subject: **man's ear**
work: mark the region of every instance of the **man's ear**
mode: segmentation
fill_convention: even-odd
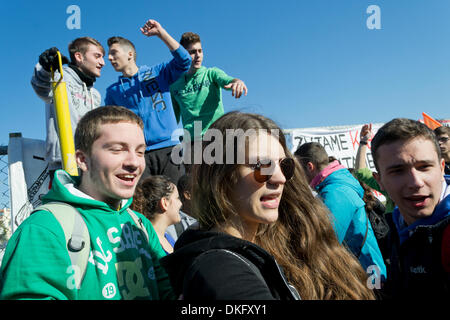
[[[445,170],[445,162],[444,158],[441,158],[441,163],[440,163],[442,175],[442,177],[441,181],[445,181],[445,176],[444,178]]]
[[[85,172],[89,170],[88,160],[88,156],[82,151],[81,150],[77,150],[75,153],[75,155],[77,166],[81,171]]]
[[[83,54],[80,52],[75,52],[74,55],[75,59],[77,63],[78,65],[78,63],[82,63],[84,59]]]
[[[308,171],[312,173],[315,169],[315,165],[311,162],[307,162],[306,167]]]
[[[374,178],[377,182],[380,187],[380,188],[382,191],[386,191],[381,181],[381,178],[378,172],[372,172],[372,174]]]
[[[134,59],[134,54],[132,50],[129,50],[128,53],[128,61],[132,61],[130,60]]]

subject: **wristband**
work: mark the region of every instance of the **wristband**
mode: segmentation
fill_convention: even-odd
[[[368,144],[367,141],[360,141],[360,145],[367,145]]]

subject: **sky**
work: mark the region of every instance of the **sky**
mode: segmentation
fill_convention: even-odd
[[[0,145],[8,145],[9,133],[20,132],[24,138],[45,139],[45,105],[35,94],[30,84],[33,69],[41,52],[55,45],[68,57],[67,46],[71,40],[83,36],[95,37],[107,48],[107,38],[116,35],[126,37],[135,44],[138,55],[137,64],[150,66],[172,59],[168,49],[158,38],[146,38],[138,29],[149,19],[156,19],[177,41],[186,30],[200,34],[204,51],[204,65],[210,67],[217,66],[231,76],[242,79],[248,87],[248,95],[237,100],[228,92],[222,92],[225,111],[238,110],[262,114],[274,120],[284,129],[348,125],[367,123],[384,123],[396,117],[419,119],[423,111],[438,119],[450,119],[450,0],[281,0],[277,1],[257,0],[183,0],[107,1],[103,0],[39,1],[3,1],[0,16],[1,43],[0,60],[3,73],[0,92],[2,111],[0,131]],[[117,80],[118,76],[105,56],[106,64],[95,84],[103,99],[108,86]],[[70,5],[76,5],[80,10],[80,29],[67,28],[67,20],[73,21],[73,11],[66,12]],[[366,10],[372,5],[377,5],[379,14]],[[378,21],[380,29],[368,28]]]

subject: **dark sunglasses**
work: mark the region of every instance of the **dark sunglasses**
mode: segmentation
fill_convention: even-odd
[[[268,159],[264,159],[263,162],[259,159],[256,164],[252,165],[252,167],[254,170],[254,177],[257,182],[262,183],[267,182],[271,178],[273,174],[273,170],[275,169],[275,164],[273,160]],[[280,168],[287,182],[293,177],[295,169],[295,163],[293,158],[284,158],[279,162]],[[271,170],[268,169],[271,168]]]

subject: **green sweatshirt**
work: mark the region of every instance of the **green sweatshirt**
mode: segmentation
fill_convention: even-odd
[[[14,233],[8,243],[2,263],[1,270],[0,299],[72,299],[76,300],[125,299],[175,299],[166,271],[160,266],[159,259],[165,255],[157,236],[149,220],[139,213],[137,217],[141,217],[149,235],[149,243],[145,243],[145,237],[126,210],[133,199],[123,200],[121,210],[113,210],[107,204],[93,199],[75,188],[79,181],[78,178],[70,176],[63,170],[57,172],[50,191],[43,199],[43,203],[55,201],[64,202],[76,207],[84,218],[91,238],[89,259],[84,279],[79,290],[74,287],[74,276],[62,227],[51,213],[44,211],[37,211],[25,220]]]
[[[229,76],[223,71],[215,67],[209,68],[202,66],[195,74],[189,75],[186,73],[179,77],[177,81],[172,84],[170,88],[175,114],[178,121],[180,114],[183,123],[184,129],[188,131],[192,140],[201,136],[195,135],[194,128],[194,121],[202,121],[202,126],[201,137],[212,123],[224,114],[224,110],[221,93],[221,89],[232,81],[233,77]]]

